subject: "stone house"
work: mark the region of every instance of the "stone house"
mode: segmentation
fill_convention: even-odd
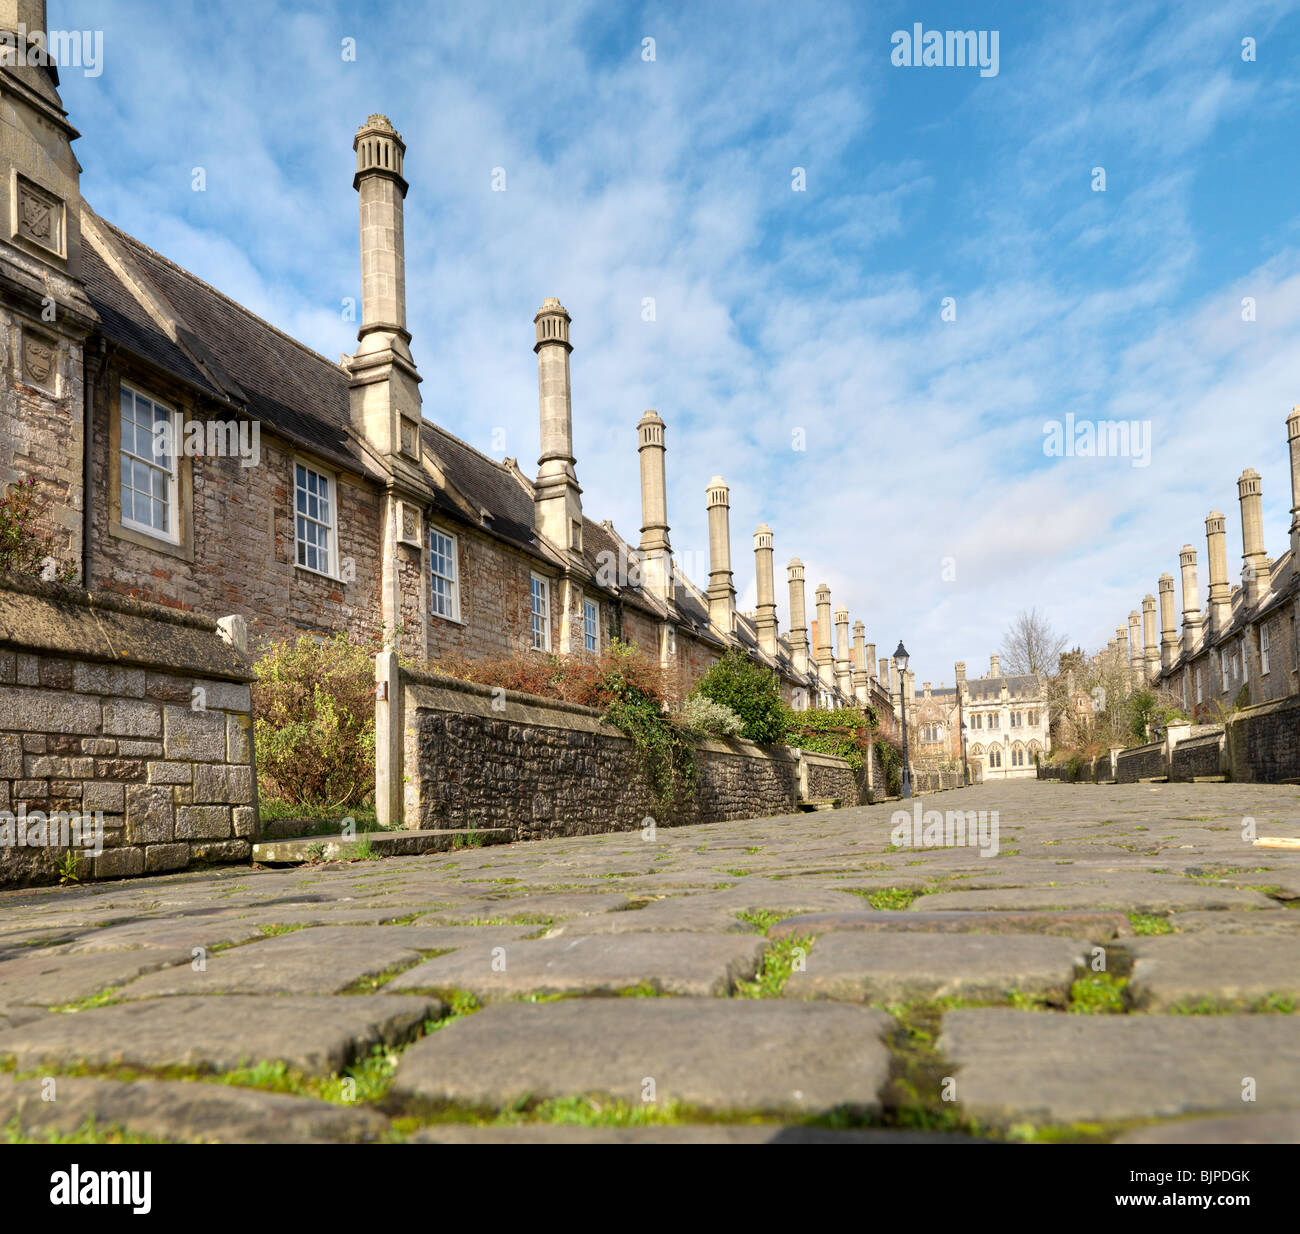
[[[915,695],[910,669],[905,680],[909,754],[914,766],[927,770],[967,767],[971,782],[1035,776],[1035,756],[1045,754],[1050,745],[1047,683],[1038,675],[1007,675],[1002,673],[997,654],[990,656],[990,671],[981,678],[967,679],[965,662],[955,663],[955,686],[934,688],[926,681],[920,696]]]
[[[1157,637],[1157,600],[1149,594],[1143,600],[1142,613],[1130,612],[1126,642],[1118,637],[1112,645],[1129,656],[1132,682],[1147,682],[1172,692],[1194,720],[1214,720],[1232,708],[1275,701],[1300,693],[1300,649],[1297,644],[1296,609],[1298,582],[1295,562],[1300,551],[1300,405],[1287,418],[1292,500],[1289,546],[1274,560],[1266,552],[1260,474],[1251,467],[1242,472],[1237,483],[1243,546],[1240,584],[1229,583],[1225,515],[1214,509],[1205,519],[1209,588],[1203,597],[1198,582],[1197,550],[1188,543],[1180,551],[1181,622],[1176,621],[1174,577],[1166,572],[1158,581],[1159,641]]]
[[[319,355],[99,216],[81,196],[75,131],[60,101],[56,66],[0,67],[0,192],[7,197],[0,247],[0,486],[32,477],[53,506],[57,558],[74,562],[83,586],[206,614],[244,616],[253,644],[340,631],[377,647],[390,639],[415,660],[538,653],[595,654],[615,639],[633,642],[660,660],[684,693],[730,647],[776,670],[789,702],[890,709],[860,621],[850,650],[847,612],[834,614],[838,640],[832,648],[829,588],[816,590],[820,638],[808,639],[802,562],[787,569],[793,629],[777,631],[772,529],[762,524],[754,534],[757,609],[738,613],[731,557],[729,488],[718,476],[704,494],[711,552],[707,587],[687,579],[673,556],[666,500],[666,424],[650,410],[635,425],[642,503],[640,538],[629,538],[583,511],[570,387],[571,316],[557,298],[546,298],[533,317],[539,388],[539,457],[536,475],[480,452],[423,416],[418,367],[406,318],[403,207],[408,188],[405,143],[385,116],[371,115],[353,137],[361,242],[361,320],[356,351],[335,362]],[[44,0],[0,0],[0,30],[45,29]]]

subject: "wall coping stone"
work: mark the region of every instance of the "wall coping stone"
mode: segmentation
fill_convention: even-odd
[[[513,723],[584,731],[623,741],[630,741],[626,734],[603,718],[601,711],[582,705],[489,686],[425,670],[412,669],[402,666],[403,688],[410,693],[410,703],[414,708],[455,713],[462,712]],[[708,738],[694,743],[697,750],[739,757],[757,757],[779,762],[797,763],[801,753],[784,746],[765,746],[739,738]],[[493,709],[491,705],[499,692],[522,713],[508,715]],[[824,755],[813,755],[827,765],[849,766],[847,761]]]
[[[223,640],[214,619],[161,606],[9,574],[0,574],[0,648],[73,659],[140,667],[181,676],[192,675],[243,683],[255,680],[248,659]]]

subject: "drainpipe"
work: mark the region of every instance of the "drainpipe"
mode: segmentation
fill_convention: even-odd
[[[86,591],[92,588],[91,568],[95,504],[94,497],[94,399],[97,380],[102,374],[107,360],[107,342],[100,336],[93,365],[83,349],[83,511],[81,585]]]

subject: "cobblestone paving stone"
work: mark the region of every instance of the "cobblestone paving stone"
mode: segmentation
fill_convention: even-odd
[[[1077,1139],[1135,1142],[1291,1142],[1300,1137],[1300,852],[1253,847],[1245,819],[1262,835],[1300,837],[1300,788],[1229,784],[1096,786],[1022,781],[924,797],[923,809],[999,811],[999,851],[897,847],[890,842],[897,803],[735,823],[631,832],[278,870],[236,868],[0,895],[0,1139],[119,1135],[183,1141],[370,1140],[458,1143],[953,1141]]]

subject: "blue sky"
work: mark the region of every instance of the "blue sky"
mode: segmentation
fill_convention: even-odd
[[[370,112],[388,113],[407,141],[407,308],[428,416],[485,451],[535,470],[538,434],[532,313],[551,294],[572,312],[575,447],[586,512],[637,539],[640,519],[634,423],[651,406],[667,421],[670,535],[693,577],[708,581],[704,485],[719,473],[732,484],[732,554],[742,608],[754,605],[752,529],[772,525],[779,568],[794,555],[808,563],[808,593],[825,580],[884,655],[905,638],[920,680],[952,682],[954,659],[979,673],[1017,611],[1037,605],[1073,642],[1103,644],[1190,541],[1204,558],[1204,515],[1216,507],[1228,516],[1233,578],[1241,549],[1235,478],[1248,465],[1263,473],[1268,550],[1285,548],[1290,502],[1284,418],[1300,398],[1300,14],[1295,3],[875,4],[345,3],[263,0],[254,5],[142,0],[50,0],[50,26],[103,28],[106,70],[96,79],[65,70],[61,93],[79,129],[84,195],[102,214],[333,359],[356,343],[340,305],[360,293],[351,135]],[[1043,424],[1065,417],[1150,421],[1150,460],[1046,457]],[[999,31],[999,71],[891,65],[891,34],[923,28]],[[805,168],[807,191],[792,192],[793,168]],[[205,168],[206,192],[191,190],[193,168]]]

